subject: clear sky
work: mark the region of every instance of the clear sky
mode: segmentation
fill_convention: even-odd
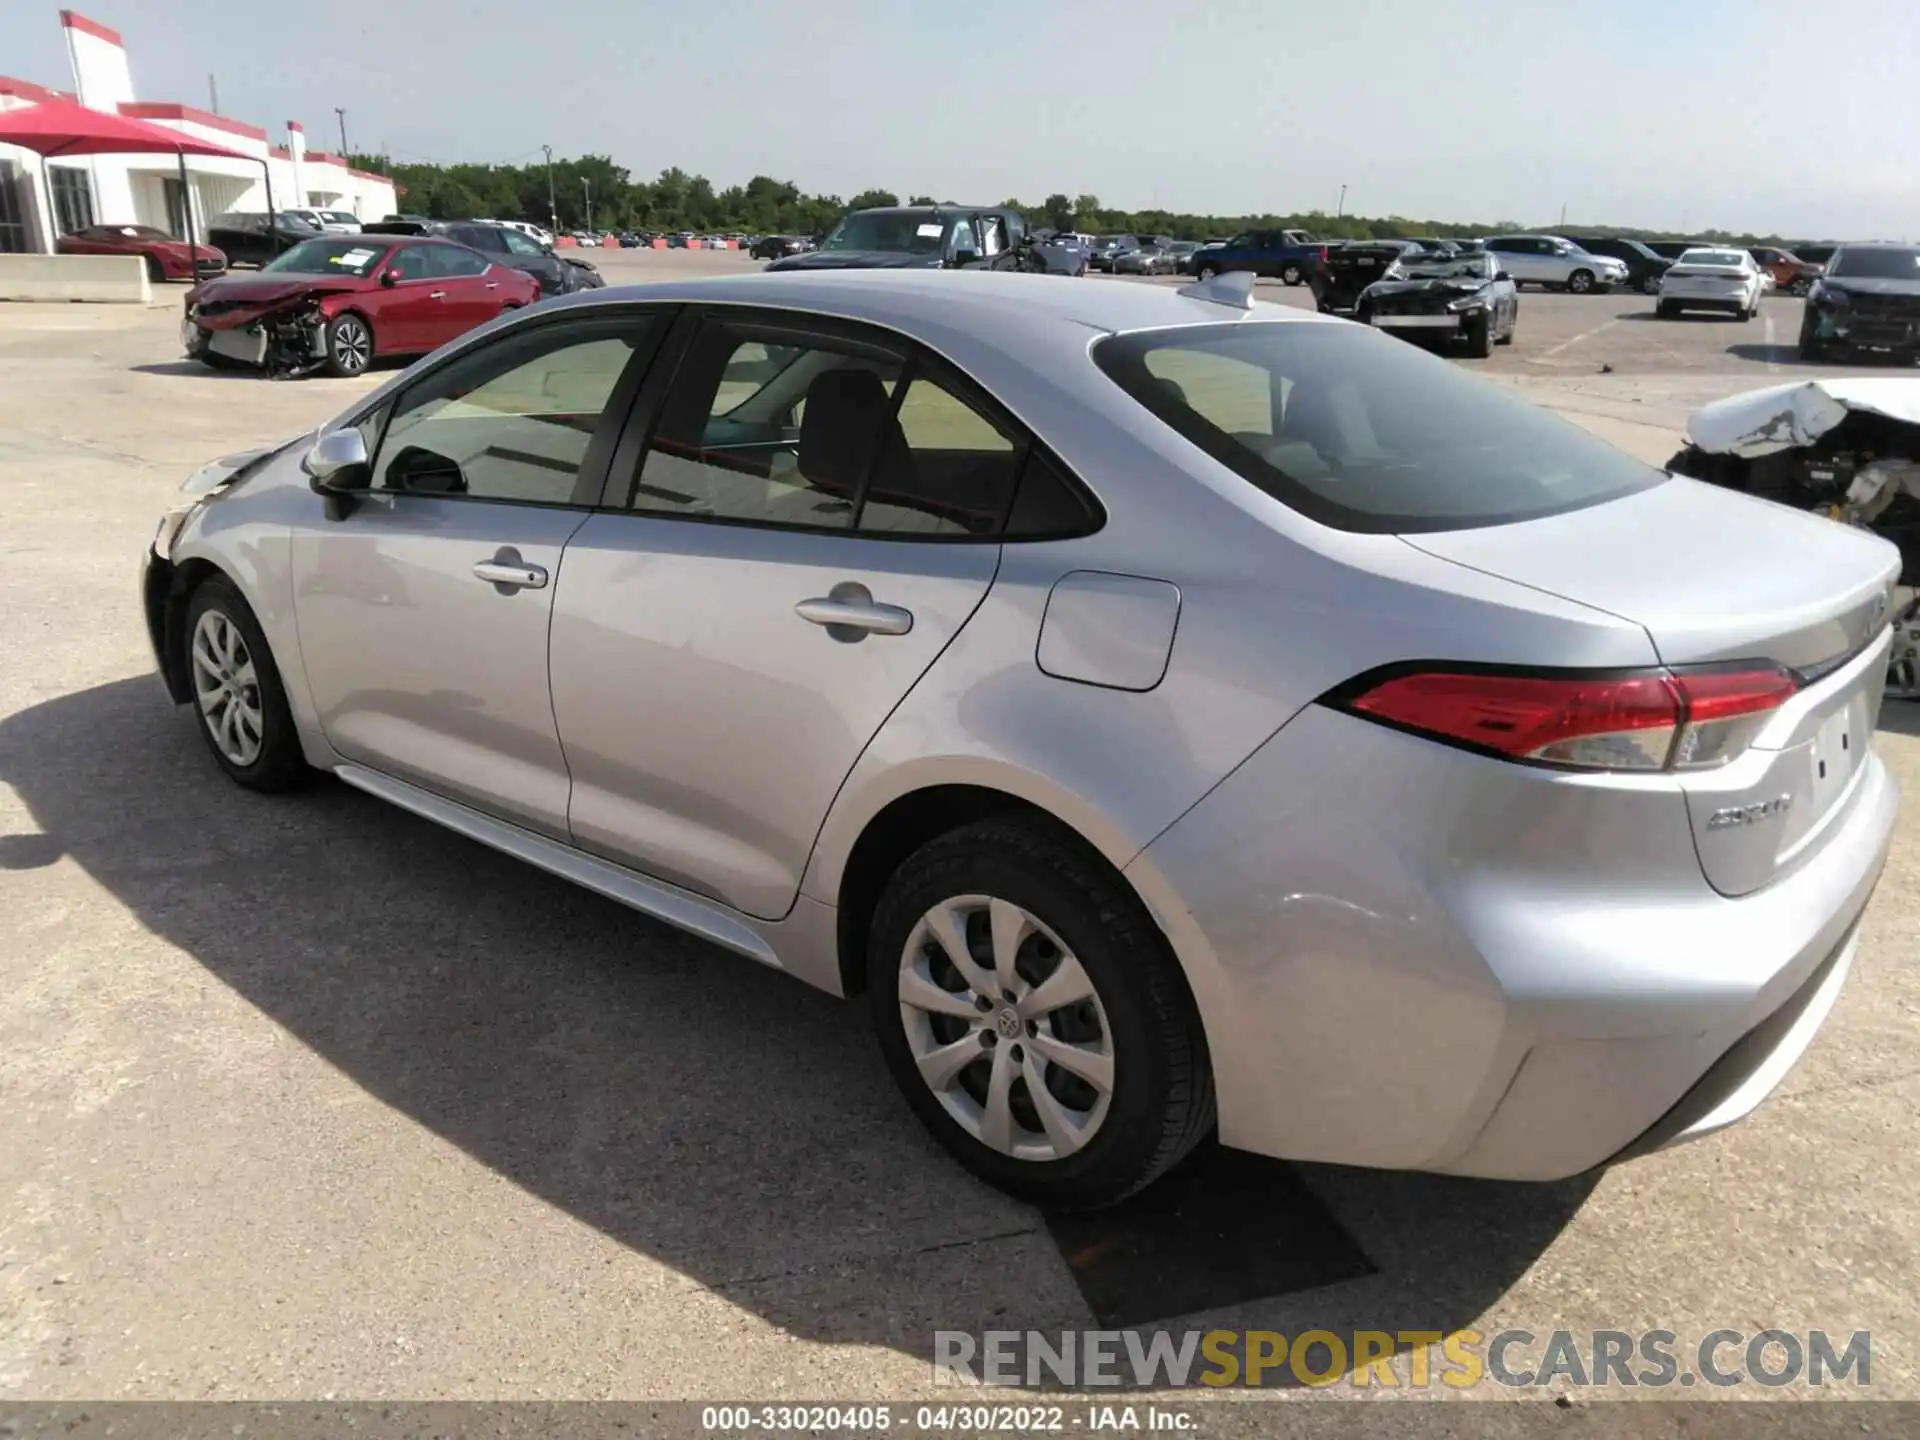
[[[1333,208],[1344,183],[1349,212],[1469,221],[1596,222],[1682,230],[1713,225],[1810,237],[1906,238],[1920,229],[1920,0],[923,0],[80,0],[79,11],[125,35],[140,98],[206,105],[211,70],[225,113],[271,128],[299,118],[315,144],[338,145],[333,107],[345,106],[351,144],[403,159],[525,161],[547,142],[559,153],[605,152],[643,178],[674,164],[726,186],[763,172],[813,191],[849,195],[870,186],[976,202],[1091,192],[1108,205],[1224,214]],[[71,82],[54,2],[0,0],[0,72],[64,88]]]

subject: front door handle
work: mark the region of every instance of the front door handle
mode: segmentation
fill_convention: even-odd
[[[832,638],[845,642],[856,642],[869,634],[900,636],[911,632],[914,618],[912,612],[901,607],[875,602],[867,588],[856,582],[844,582],[834,586],[827,596],[802,600],[795,605],[795,613],[809,622],[826,628]]]
[[[500,282],[485,282],[485,288],[491,290],[498,289]]]
[[[471,570],[475,578],[508,589],[528,588],[535,589],[544,588],[549,582],[549,573],[545,568],[516,559],[497,558],[476,563]]]
[[[446,291],[434,291],[429,293],[428,299],[442,299],[446,298]]]

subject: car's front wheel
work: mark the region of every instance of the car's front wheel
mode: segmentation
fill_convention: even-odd
[[[1463,329],[1467,355],[1472,358],[1484,359],[1491,355],[1493,343],[1493,325],[1491,315],[1486,311],[1468,318]]]
[[[247,602],[227,579],[216,576],[205,581],[193,592],[185,614],[185,652],[200,731],[216,761],[232,780],[250,789],[269,792],[289,789],[304,780],[307,770],[284,689],[263,633]]]
[[[1660,276],[1656,274],[1648,274],[1641,282],[1642,293],[1651,296],[1657,295],[1660,287]]]
[[[1215,1103],[1203,1036],[1180,970],[1148,913],[1121,877],[1048,821],[1013,818],[983,821],[932,841],[908,858],[886,887],[870,932],[868,980],[873,1016],[885,1057],[914,1112],[947,1149],[976,1175],[1015,1196],[1049,1208],[1092,1209],[1118,1202],[1166,1172],[1211,1132]]]
[[[1280,271],[1279,278],[1287,286],[1298,286],[1303,282],[1304,274],[1300,266],[1293,263],[1287,263]]]
[[[1204,282],[1213,280],[1219,272],[1212,265],[1203,265],[1198,268],[1196,273],[1199,280]]]
[[[1589,270],[1582,268],[1572,271],[1566,282],[1566,287],[1571,293],[1586,294],[1593,290],[1595,283],[1594,273]]]
[[[357,313],[349,311],[336,316],[328,322],[325,332],[326,361],[328,372],[337,378],[352,378],[366,373],[374,356],[374,337],[369,323]]]

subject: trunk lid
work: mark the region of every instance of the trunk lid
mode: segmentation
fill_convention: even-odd
[[[1619,500],[1517,524],[1407,535],[1406,542],[1430,554],[1625,618],[1645,627],[1664,663],[1676,665],[1738,659],[1769,659],[1797,670],[1824,665],[1856,650],[1888,622],[1888,594],[1899,570],[1898,550],[1869,531],[1678,476]]]
[[[1685,798],[1703,872],[1717,890],[1732,897],[1753,892],[1793,869],[1821,846],[1860,789],[1884,686],[1898,550],[1868,531],[1678,477],[1610,503],[1512,525],[1401,537],[1427,553],[1628,619],[1645,627],[1662,662],[1675,666],[1724,661],[1772,661],[1796,672],[1801,687],[1768,721],[1746,752],[1720,769],[1674,772]]]

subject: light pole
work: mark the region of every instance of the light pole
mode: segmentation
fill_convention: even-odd
[[[1344,200],[1348,185],[1343,182],[1340,187],[1339,195],[1336,212],[1336,218],[1342,218],[1344,214]]]
[[[593,232],[591,190],[590,180],[582,176],[582,183],[585,196],[585,214],[586,228],[589,234]]]
[[[343,107],[334,107],[338,121],[342,161],[346,164],[351,154],[348,143],[344,117],[346,112]]]
[[[552,163],[552,146],[543,144],[542,148],[545,154],[549,187],[550,221],[553,234],[558,236],[559,230]]]

